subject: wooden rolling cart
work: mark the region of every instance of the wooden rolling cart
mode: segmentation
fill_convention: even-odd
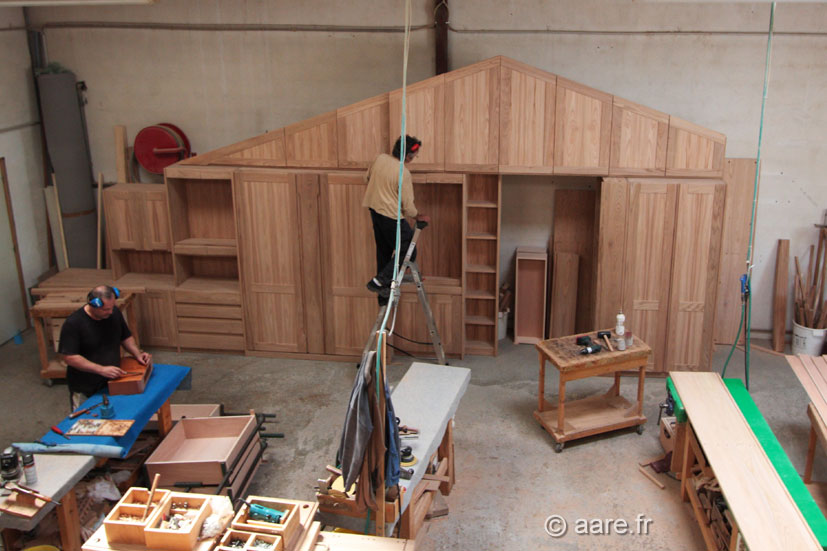
[[[601,433],[637,425],[638,433],[642,433],[646,419],[642,411],[646,363],[651,350],[642,340],[635,338],[634,344],[623,351],[604,351],[589,355],[581,355],[579,351],[583,347],[575,343],[577,336],[589,335],[597,343],[596,332],[592,332],[541,341],[535,345],[538,351],[540,368],[539,373],[538,408],[533,415],[543,427],[555,439],[555,452],[562,452],[565,442]],[[610,373],[614,373],[614,383],[606,393],[568,402],[565,401],[566,384],[571,381]],[[548,408],[544,397],[546,359],[560,372],[558,403]],[[620,395],[620,383],[621,371],[638,370],[638,385],[636,401],[631,402]]]

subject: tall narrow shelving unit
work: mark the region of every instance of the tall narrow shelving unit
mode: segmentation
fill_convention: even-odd
[[[499,243],[500,223],[501,179],[499,175],[477,174],[468,174],[466,178],[464,188],[464,208],[465,212],[463,228],[464,240],[463,263],[465,323],[465,354],[491,355],[497,355],[497,330],[499,271]]]
[[[166,180],[172,241],[173,263],[176,287],[175,292],[175,305],[179,347],[187,348],[244,351],[244,334],[239,277],[237,236],[232,187],[233,171],[226,169],[207,170],[202,167],[177,167],[166,172]]]

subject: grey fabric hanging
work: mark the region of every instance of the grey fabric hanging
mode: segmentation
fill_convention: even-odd
[[[355,482],[358,477],[369,441],[374,427],[372,417],[368,386],[373,379],[371,367],[375,364],[375,351],[371,351],[363,357],[353,387],[348,405],[339,448],[337,454],[336,460],[342,471],[345,492]]]

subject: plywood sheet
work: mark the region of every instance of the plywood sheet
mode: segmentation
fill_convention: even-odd
[[[551,281],[551,292],[550,311],[548,324],[549,332],[549,339],[574,334],[576,330],[575,319],[577,300],[579,256],[573,253],[557,252],[553,254],[553,273]]]
[[[553,164],[554,126],[556,87],[557,76],[507,58],[502,58],[500,70],[500,105],[499,170],[502,174],[506,172],[527,173],[551,173]]]
[[[337,110],[338,154],[339,166],[345,168],[365,168],[381,153],[388,153],[392,150],[389,141],[389,107],[388,94],[383,94]]]
[[[408,86],[406,90],[406,134],[419,138],[423,142],[420,152],[408,167],[412,170],[443,170],[445,166],[445,125],[444,121],[445,81],[443,74]],[[389,93],[389,122],[388,151],[391,151],[394,144],[401,134],[402,93],[401,89]]]
[[[338,156],[337,117],[336,112],[333,111],[290,126],[285,128],[286,156],[287,165],[293,167],[308,167],[329,168],[338,166]]]
[[[666,176],[721,177],[723,173],[726,138],[723,134],[707,129],[671,115],[670,119],[666,163]]]
[[[754,551],[786,549],[817,550],[821,547],[754,434],[717,373],[672,373],[672,379],[684,405],[698,440],[706,455],[746,544]]]
[[[445,170],[466,171],[496,172],[498,168],[499,140],[499,74],[500,58],[494,58],[445,74]]]
[[[669,315],[668,344],[666,370],[708,370],[711,353],[715,297],[720,256],[720,241],[724,194],[723,182],[713,180],[706,182],[680,183],[677,207]]]
[[[714,341],[719,344],[732,344],[736,336],[741,315],[741,306],[739,278],[746,270],[745,261],[750,238],[749,231],[756,164],[755,159],[726,159],[724,167],[724,181],[726,185],[726,193],[721,244],[721,262],[718,280],[714,334]],[[738,343],[744,343],[743,330]]]
[[[610,165],[609,175],[665,175],[669,115],[643,106],[615,96],[613,100]]]
[[[557,82],[554,148],[554,174],[575,174],[608,175],[609,166],[612,110],[612,96],[558,76]]]

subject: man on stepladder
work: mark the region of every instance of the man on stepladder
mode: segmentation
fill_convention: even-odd
[[[384,153],[378,155],[365,174],[364,179],[368,183],[362,206],[370,208],[376,246],[377,274],[366,284],[369,290],[378,294],[380,306],[386,304],[390,295],[390,285],[394,272],[393,256],[396,246],[396,237],[399,165],[401,151],[401,137],[394,144],[392,156]],[[418,221],[430,222],[429,216],[417,212],[414,202],[414,192],[410,171],[404,166],[401,191],[400,254],[397,262],[401,264],[413,236],[413,230],[405,218],[414,218]],[[417,155],[421,147],[421,142],[418,138],[405,135],[405,164],[410,163]],[[415,248],[411,260],[415,260],[417,252]]]

